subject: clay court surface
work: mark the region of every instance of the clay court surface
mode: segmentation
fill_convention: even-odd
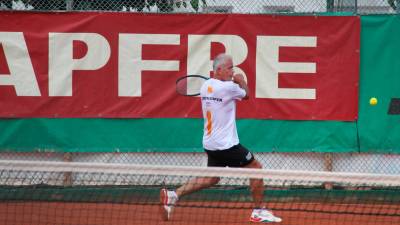
[[[161,219],[158,213],[158,205],[113,204],[103,203],[72,203],[50,202],[2,202],[0,205],[0,225],[11,225],[112,225],[145,225],[149,224],[172,225],[188,225],[195,224],[199,225],[218,224],[255,224],[248,221],[251,211],[249,204],[243,203],[241,205],[229,203],[218,203],[218,205],[211,203],[201,203],[203,206],[208,205],[210,207],[190,207],[187,205],[195,205],[199,203],[182,203],[180,207],[176,207],[172,219],[166,222]],[[384,225],[396,225],[400,224],[400,206],[396,205],[366,205],[306,203],[277,203],[272,206],[284,210],[274,210],[275,214],[283,218],[281,225],[365,225],[371,224]],[[347,214],[343,211],[350,211],[354,212],[367,210],[372,214],[397,214],[397,216],[387,216],[365,215]],[[318,211],[325,211],[325,213],[317,212],[306,212],[311,209]],[[338,211],[341,213],[326,213],[326,211]],[[227,208],[215,208],[215,206],[231,207],[231,209]],[[237,207],[243,207],[247,209],[237,209]],[[361,210],[353,210],[356,208]]]

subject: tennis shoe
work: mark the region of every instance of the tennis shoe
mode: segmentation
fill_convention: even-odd
[[[262,222],[266,223],[271,222],[281,222],[282,220],[282,219],[276,216],[274,216],[272,212],[266,209],[254,209],[251,215],[250,220],[252,222]]]
[[[166,189],[161,189],[160,192],[160,213],[162,217],[163,220],[168,221],[170,218],[175,204],[178,200],[178,197],[175,191],[169,191]]]

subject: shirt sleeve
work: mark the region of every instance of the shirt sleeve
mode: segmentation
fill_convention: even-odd
[[[232,81],[230,86],[229,84],[229,91],[231,95],[232,99],[236,100],[240,100],[244,98],[246,95],[246,93],[244,89],[240,88],[241,87],[237,84],[233,82]]]

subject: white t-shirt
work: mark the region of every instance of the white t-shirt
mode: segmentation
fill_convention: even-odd
[[[224,150],[238,144],[239,140],[236,127],[236,100],[240,100],[247,95],[246,94],[245,90],[239,87],[240,86],[232,81],[219,81],[221,80],[211,78],[202,85],[200,92],[204,122],[203,147],[208,150]]]

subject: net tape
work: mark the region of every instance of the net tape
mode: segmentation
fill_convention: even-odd
[[[164,166],[142,165],[125,164],[103,163],[58,162],[29,161],[11,160],[13,161],[0,160],[0,171],[14,171],[37,172],[81,173],[96,173],[122,175],[148,175],[200,177],[242,178],[277,180],[283,180],[293,182],[302,182],[306,181],[320,183],[328,182],[337,183],[342,183],[354,185],[372,186],[400,187],[400,175],[375,174],[367,173],[349,173],[335,172],[313,171],[283,170],[252,169],[244,168],[197,167],[181,166]]]

